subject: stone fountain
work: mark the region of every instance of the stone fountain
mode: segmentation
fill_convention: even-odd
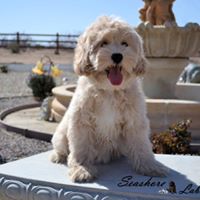
[[[199,122],[200,114],[200,88],[199,84],[177,83],[179,76],[185,67],[189,62],[189,58],[198,54],[200,50],[200,28],[198,24],[194,23],[188,23],[183,27],[179,27],[176,22],[175,16],[172,9],[174,1],[170,0],[144,0],[144,7],[139,12],[140,14],[141,24],[134,29],[143,37],[145,53],[149,64],[143,82],[143,86],[147,99],[147,106],[152,132],[161,132],[167,129],[170,124],[185,119],[192,119],[192,124],[191,129],[193,141],[197,141],[200,149],[200,133],[199,135],[200,126]],[[63,85],[53,89],[54,98],[50,106],[48,111],[51,115],[47,117],[57,122],[61,120],[69,104],[74,92],[76,85]],[[54,131],[57,124],[48,122],[48,129],[45,128],[47,122],[41,121],[39,126],[43,127],[42,132],[47,132],[51,133],[49,138]],[[5,128],[5,122],[9,124],[11,119],[6,117],[8,112],[2,116]],[[23,131],[19,130],[25,134],[30,127],[27,123],[23,125]],[[15,121],[10,124],[16,123],[16,116],[18,113],[14,116]],[[35,123],[31,122],[39,127],[38,122],[37,120]],[[20,124],[24,121],[19,117]],[[29,112],[27,110],[27,115],[34,112],[33,111]],[[49,128],[50,124],[53,128]],[[31,116],[32,120],[35,117]],[[34,113],[38,113],[35,110]]]
[[[144,89],[147,97],[152,98],[165,98],[172,99],[176,98],[175,92],[175,88],[176,82],[180,74],[189,61],[189,58],[198,54],[200,50],[200,26],[195,23],[189,23],[184,26],[186,27],[179,27],[176,22],[175,17],[173,13],[172,8],[174,0],[144,0],[145,4],[143,8],[139,10],[140,14],[140,18],[143,22],[136,28],[137,32],[141,35],[144,41],[144,46],[146,57],[148,58],[149,64],[147,74],[144,80]]]
[[[192,137],[200,139],[200,137],[198,133],[200,129],[200,125],[198,125],[198,117],[200,117],[197,113],[200,108],[200,102],[183,101],[177,100],[176,91],[176,83],[182,71],[189,62],[189,58],[198,54],[200,50],[200,26],[195,23],[188,23],[183,27],[179,27],[176,22],[175,16],[172,9],[174,0],[144,0],[144,7],[139,11],[142,22],[139,26],[134,29],[142,36],[144,43],[144,49],[149,64],[143,82],[143,86],[147,99],[148,114],[151,122],[151,129],[156,132],[161,131],[168,127],[170,123],[187,118],[191,118],[193,121],[192,127],[194,128]],[[55,120],[60,121],[69,103],[75,89],[75,85],[69,85],[65,86],[61,86],[53,89],[53,91],[55,98],[52,104],[52,112]]]

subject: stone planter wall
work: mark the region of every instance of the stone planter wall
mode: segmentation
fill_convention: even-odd
[[[200,140],[200,134],[199,129],[200,131],[200,125],[199,121],[200,117],[200,102],[195,101],[177,100],[164,100],[148,99],[147,102],[148,114],[148,118],[149,116],[152,131],[157,133],[161,132],[169,127],[170,124],[183,120],[190,119],[192,120],[191,128],[189,130],[192,134],[192,139],[195,140]]]

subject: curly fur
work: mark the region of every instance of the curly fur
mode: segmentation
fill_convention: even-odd
[[[96,163],[106,163],[123,155],[127,156],[133,169],[140,174],[152,176],[163,176],[167,174],[167,169],[155,160],[149,138],[150,129],[149,126],[149,121],[146,115],[146,109],[145,100],[138,76],[144,73],[146,62],[142,46],[142,40],[135,30],[126,23],[118,19],[104,16],[100,18],[87,29],[80,37],[75,51],[74,68],[75,72],[80,75],[75,93],[69,107],[55,133],[52,140],[54,150],[51,156],[51,160],[55,162],[62,162],[67,159],[69,170],[69,175],[72,181],[81,182],[85,182],[93,180],[97,175]],[[114,86],[108,79],[106,70],[120,66],[123,78],[122,83]],[[111,58],[113,53],[120,53],[124,56],[120,63],[116,64]]]

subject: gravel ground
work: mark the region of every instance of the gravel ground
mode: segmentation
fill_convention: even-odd
[[[40,140],[27,138],[19,134],[17,134],[13,132],[8,132],[3,129],[0,129],[0,155],[2,158],[0,158],[0,163],[3,158],[3,162],[6,160],[6,162],[14,161],[15,160],[33,155],[38,153],[47,151],[51,149],[52,148],[51,143],[46,142]],[[25,104],[32,103],[34,102],[32,97],[11,97],[13,98],[8,98],[0,99],[0,111],[4,110],[5,109],[19,105]]]
[[[53,148],[50,143],[40,140],[27,138],[21,135],[12,132],[8,132],[0,128],[0,163],[5,160],[8,162],[12,161],[33,155],[38,153],[47,151]],[[5,109],[20,105],[26,104],[34,102],[33,97],[31,95],[31,91],[26,85],[26,79],[29,73],[27,72],[10,72],[6,74],[0,73],[0,112]],[[76,80],[76,76],[73,74],[68,73],[70,72],[65,72],[63,76],[67,77],[69,83],[74,83]]]

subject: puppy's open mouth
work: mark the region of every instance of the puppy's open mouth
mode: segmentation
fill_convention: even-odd
[[[113,86],[114,85],[119,85],[121,84],[123,80],[123,76],[121,72],[122,68],[122,66],[115,65],[114,67],[113,65],[108,67],[107,67],[105,71],[106,71],[107,77]]]

